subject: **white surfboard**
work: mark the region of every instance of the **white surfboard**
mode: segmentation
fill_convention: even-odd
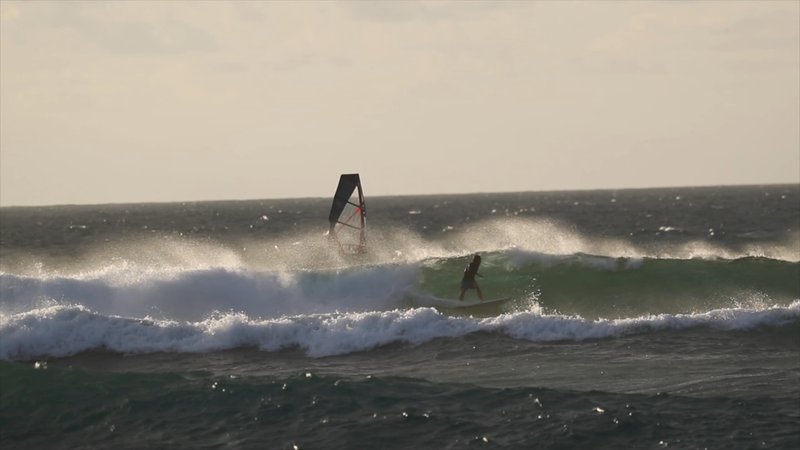
[[[481,301],[476,299],[464,300],[442,298],[429,295],[421,295],[414,298],[415,303],[421,306],[426,306],[448,308],[467,308],[494,305],[496,306],[504,303],[512,299],[512,297],[505,297],[485,300]]]

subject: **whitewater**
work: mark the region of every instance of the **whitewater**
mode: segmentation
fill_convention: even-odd
[[[468,446],[580,448],[585,446],[795,448],[800,442],[796,426],[800,415],[800,185],[757,186],[367,198],[369,253],[355,258],[336,251],[324,236],[330,198],[165,204],[0,208],[0,442],[5,447],[143,446],[272,448],[409,447],[463,448]],[[457,298],[461,272],[476,252],[483,257],[481,287],[488,297],[512,297],[506,304],[454,310],[430,306],[427,297]],[[66,403],[74,406],[76,414],[64,415]]]
[[[313,357],[329,356],[369,350],[395,342],[419,344],[438,338],[454,338],[477,332],[496,332],[515,338],[542,342],[607,338],[639,332],[648,332],[669,329],[677,330],[704,327],[727,331],[751,330],[755,328],[790,324],[800,319],[800,300],[786,307],[773,306],[757,309],[735,308],[714,310],[695,314],[662,314],[640,318],[586,320],[579,317],[569,317],[528,312],[512,313],[484,319],[446,316],[431,308],[377,312],[318,314],[262,320],[255,320],[243,313],[226,313],[197,322],[178,322],[170,320],[132,319],[95,313],[83,306],[52,306],[3,318],[0,324],[2,343],[0,358],[11,360],[31,360],[40,358],[68,356],[91,350],[100,349],[121,353],[181,352],[213,352],[249,346],[270,352],[297,346]]]

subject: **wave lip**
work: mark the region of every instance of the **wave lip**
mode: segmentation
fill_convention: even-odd
[[[789,305],[754,309],[740,308],[719,309],[695,314],[664,314],[634,318],[588,320],[577,316],[545,315],[534,312],[511,313],[489,318],[457,317],[446,316],[431,308],[401,310],[304,315],[263,320],[254,320],[241,313],[220,314],[198,322],[180,322],[169,320],[137,319],[100,315],[82,306],[58,305],[18,314],[0,316],[0,359],[21,361],[52,357],[64,357],[92,350],[104,350],[120,353],[150,353],[159,352],[204,353],[244,347],[254,347],[266,351],[276,351],[294,347],[303,349],[309,356],[316,357],[339,355],[369,350],[392,343],[421,344],[439,338],[458,338],[474,332],[502,333],[516,339],[545,342],[610,338],[653,331],[687,329],[707,326],[724,331],[748,330],[761,327],[778,327],[800,321],[800,300]]]

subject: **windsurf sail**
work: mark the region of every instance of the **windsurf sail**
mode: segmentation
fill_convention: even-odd
[[[342,174],[334,196],[329,218],[330,227],[329,236],[337,242],[341,250],[348,253],[363,253],[366,249],[366,210],[361,182],[358,174]]]

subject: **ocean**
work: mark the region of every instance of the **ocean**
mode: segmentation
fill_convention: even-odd
[[[365,178],[369,251],[360,255],[341,255],[325,235],[331,198],[180,203],[0,208],[0,448],[372,449],[556,448],[800,448],[800,185],[787,185],[384,197],[369,197],[369,177]],[[482,255],[480,286],[486,298],[511,297],[507,303],[467,308],[436,308],[426,303],[430,297],[457,299],[462,272],[474,254]]]

